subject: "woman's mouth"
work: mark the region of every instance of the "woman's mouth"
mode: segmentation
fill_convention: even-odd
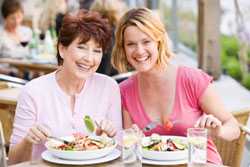
[[[78,68],[82,71],[89,71],[90,70],[92,66],[84,64],[78,63],[77,64]]]
[[[144,62],[148,60],[149,58],[149,56],[145,56],[141,57],[137,57],[134,59],[138,62]]]

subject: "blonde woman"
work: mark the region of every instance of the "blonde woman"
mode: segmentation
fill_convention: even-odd
[[[173,53],[169,48],[168,37],[164,26],[160,20],[153,14],[151,10],[143,8],[129,10],[121,19],[117,27],[115,43],[112,55],[112,62],[117,70],[124,73],[130,69],[135,69],[137,73],[120,84],[123,113],[123,124],[124,128],[131,127],[132,124],[137,124],[138,127],[144,130],[145,135],[149,135],[156,133],[163,135],[172,135],[187,136],[187,128],[196,127],[207,128],[211,134],[226,140],[231,140],[235,139],[239,136],[240,132],[235,119],[232,114],[226,111],[220,99],[217,95],[212,84],[212,78],[208,75],[200,70],[182,66],[176,66],[170,63]],[[210,137],[208,138],[208,151],[207,158],[208,162],[216,164],[222,164],[221,159]],[[151,128],[152,123],[156,126]]]

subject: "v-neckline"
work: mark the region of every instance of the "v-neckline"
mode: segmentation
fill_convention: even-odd
[[[138,77],[136,74],[135,78],[136,84],[136,91],[135,96],[136,94],[136,99],[138,99],[139,105],[142,110],[141,110],[143,115],[146,120],[147,124],[146,125],[151,122],[154,122],[149,116],[146,112],[144,106],[142,104],[142,100],[141,102],[139,91],[139,86]],[[180,67],[178,66],[176,70],[175,83],[175,89],[174,93],[175,92],[173,100],[174,100],[173,103],[172,108],[170,110],[168,117],[171,118],[171,117],[174,113],[176,104],[177,92],[177,87],[179,80],[178,82],[179,75],[179,71]],[[160,123],[159,124],[160,126],[164,126]]]

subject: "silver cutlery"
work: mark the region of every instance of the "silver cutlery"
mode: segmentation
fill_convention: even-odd
[[[159,125],[161,125],[160,121],[153,121],[148,124],[143,128],[143,131],[146,132],[150,131],[155,128]],[[179,123],[183,123],[183,120],[175,120],[171,121],[171,122],[173,126]]]
[[[75,142],[71,142],[57,137],[51,136],[46,137],[52,139],[53,139],[61,142],[67,145],[73,144]]]

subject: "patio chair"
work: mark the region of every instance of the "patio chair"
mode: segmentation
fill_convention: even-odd
[[[119,83],[123,81],[124,80],[125,80],[134,74],[134,72],[126,72],[128,73],[123,73],[112,76],[113,80],[114,79]]]
[[[247,122],[249,116],[250,110],[243,110],[245,111],[235,112],[233,114],[234,116],[237,120],[241,129],[241,133],[239,138],[233,141],[227,141],[217,138],[212,139],[217,147],[217,149],[220,154],[223,161],[223,165],[226,165],[232,167],[240,167],[241,162],[243,154],[244,146],[245,146],[246,134],[248,134],[250,133],[248,128],[245,126]]]
[[[14,83],[24,85],[29,81],[23,79],[11,76],[6,75],[4,74],[0,74],[0,81],[5,81]]]
[[[6,155],[5,146],[5,142],[3,132],[3,130],[2,125],[0,120],[0,166],[3,167],[7,167],[7,162],[6,157],[7,159]]]

